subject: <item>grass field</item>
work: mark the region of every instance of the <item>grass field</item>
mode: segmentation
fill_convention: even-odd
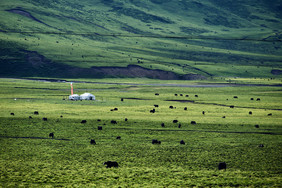
[[[0,175],[0,186],[5,187],[189,187],[193,186],[206,187],[227,186],[256,187],[281,187],[282,179],[281,174],[282,134],[281,87],[274,86],[280,84],[282,80],[244,79],[236,79],[199,82],[169,81],[162,81],[143,79],[118,79],[87,80],[87,83],[77,82],[83,80],[78,80],[74,82],[75,93],[80,94],[91,91],[96,97],[97,101],[73,101],[61,100],[70,94],[70,87],[68,82],[47,82],[32,80],[10,79],[0,79]],[[116,161],[120,164],[118,168],[107,168],[102,164],[106,161]],[[227,170],[217,170],[217,164],[223,161],[227,162]],[[161,141],[161,145],[152,145],[152,139],[157,139]],[[90,145],[90,139],[95,139],[96,145]],[[48,136],[52,131],[55,135],[53,139]],[[245,83],[257,85],[249,86],[241,85]],[[118,124],[111,124],[111,120],[116,120]],[[38,111],[40,115],[33,115],[34,111]],[[49,121],[42,121],[43,117],[47,117]],[[87,120],[86,124],[81,124],[81,120]],[[149,113],[155,107],[156,113]],[[180,144],[181,139],[185,141],[185,145]],[[98,130],[98,126],[102,126],[104,130]],[[178,119],[178,124],[172,121]],[[117,111],[110,110],[118,107]],[[234,84],[228,86],[229,81]],[[165,84],[179,84],[173,86]],[[193,120],[197,124],[190,124]],[[121,136],[120,141],[115,138]],[[261,143],[265,147],[258,147]],[[169,106],[176,107],[171,110]],[[201,111],[206,111],[204,116]],[[234,104],[234,108],[229,107]],[[165,127],[160,126],[164,123]]]

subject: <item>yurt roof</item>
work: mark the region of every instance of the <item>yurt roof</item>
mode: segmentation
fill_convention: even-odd
[[[95,96],[93,94],[89,93],[85,93],[80,96]]]

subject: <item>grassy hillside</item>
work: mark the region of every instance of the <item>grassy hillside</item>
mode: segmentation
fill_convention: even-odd
[[[131,0],[127,1],[121,0],[94,1],[86,0],[82,1],[74,0],[69,1],[33,0],[0,1],[0,61],[1,65],[0,76],[28,77],[32,76],[71,77],[107,77],[112,76],[164,78],[168,74],[167,79],[181,79],[192,78],[186,74],[198,74],[206,76],[271,77],[281,77],[282,64],[281,31],[282,27],[281,18],[281,10],[282,4],[279,0],[265,1],[228,1],[210,0],[202,1],[174,0],[170,1],[150,0],[143,1]],[[141,75],[130,69],[119,69],[119,73],[105,68],[101,69],[96,67],[127,67],[129,64],[143,67]],[[161,70],[165,72],[159,72],[160,76],[154,77],[155,73],[147,69]]]

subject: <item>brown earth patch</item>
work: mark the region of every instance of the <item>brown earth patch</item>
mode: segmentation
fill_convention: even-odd
[[[26,54],[26,61],[28,65],[26,67],[30,66],[34,70],[30,76],[49,77],[61,77],[78,78],[76,77],[85,78],[94,78],[117,77],[135,77],[156,79],[165,80],[189,80],[206,79],[206,77],[198,74],[193,74],[179,75],[173,72],[166,71],[157,69],[150,69],[146,68],[136,65],[129,65],[126,67],[97,67],[85,68],[75,67],[61,63],[54,62],[48,59],[42,55],[35,51],[24,51]]]

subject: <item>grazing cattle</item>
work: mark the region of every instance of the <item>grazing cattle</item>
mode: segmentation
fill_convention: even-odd
[[[114,108],[115,111],[118,111],[118,108]]]
[[[225,162],[220,162],[218,165],[218,170],[224,170],[222,169],[226,170],[227,166]]]
[[[126,119],[125,117],[125,121],[128,121],[127,117]]]
[[[109,110],[112,111],[114,111],[114,109]]]
[[[117,124],[117,121],[116,120],[112,120],[111,123],[112,124]]]
[[[185,95],[185,97],[189,97],[189,95]]]
[[[231,105],[230,108],[234,108],[234,105]]]
[[[226,116],[221,117],[224,118],[226,118]]]
[[[272,116],[272,113],[269,113],[268,116]]]
[[[259,125],[255,125],[255,128],[259,128]]]
[[[84,124],[88,121],[85,120],[82,120],[81,123]]]
[[[124,100],[122,97],[121,99],[122,103]]]
[[[62,114],[60,117],[61,118],[63,118]]]
[[[47,118],[43,117],[45,118],[42,118],[43,121],[47,121]]]
[[[160,106],[155,104],[154,107],[158,107]]]
[[[49,137],[54,138],[54,133],[52,132],[53,133],[49,133]]]
[[[185,143],[182,139],[180,142],[180,144],[185,145]]]
[[[151,110],[150,109],[150,113],[155,113],[155,109]]]
[[[252,111],[249,111],[249,115],[252,115]]]
[[[257,98],[257,101],[260,101],[260,98]]]
[[[29,116],[29,119],[32,119],[32,116]]]
[[[173,106],[169,106],[170,110],[171,109],[175,108]]]
[[[198,95],[195,95],[195,97],[198,97]]]
[[[192,122],[190,123],[195,125],[197,123],[194,121],[190,121]]]
[[[238,96],[234,96],[233,98],[238,99]]]
[[[257,147],[265,147],[263,146],[265,145],[261,144]]]
[[[98,126],[98,130],[102,130],[102,126]]]
[[[96,145],[96,143],[94,139],[91,139],[90,142],[90,144],[95,145]]]
[[[155,93],[155,96],[159,96],[159,93]]]
[[[13,113],[11,113],[9,114],[14,116],[16,114]]]
[[[205,115],[205,111],[202,111],[202,114]]]
[[[34,111],[34,115],[39,115],[39,112],[38,111]]]
[[[102,119],[97,119],[98,122],[102,121],[100,120]]]
[[[121,138],[121,136],[118,136],[115,138],[120,140]]]
[[[153,139],[152,142],[152,144],[161,144],[161,141],[159,141],[155,139]]]
[[[106,161],[108,162],[104,162],[103,165],[107,165],[106,168],[109,168],[114,167],[118,168],[118,163],[115,161]]]
[[[178,128],[181,128],[181,124],[180,125],[179,123]]]
[[[183,96],[183,94],[180,94],[180,96]]]
[[[254,100],[254,98],[250,98],[250,100]]]
[[[175,96],[178,96],[178,94],[175,94]]]
[[[173,120],[173,123],[177,123],[179,121],[177,120]]]
[[[187,109],[187,107],[184,107],[185,112]]]
[[[165,124],[163,123],[160,125],[163,127],[165,127]]]

